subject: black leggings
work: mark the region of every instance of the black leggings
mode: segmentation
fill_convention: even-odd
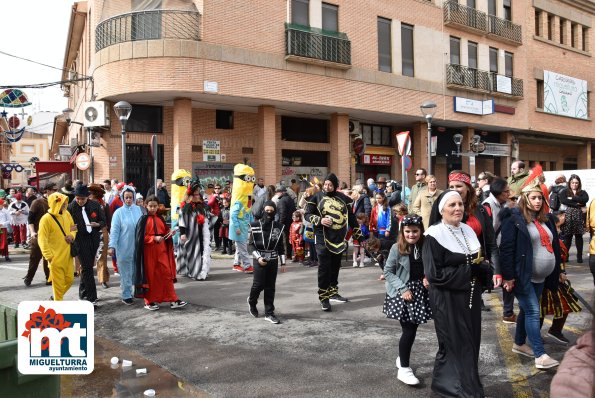
[[[416,332],[419,325],[413,323],[400,321],[402,329],[402,333],[401,337],[399,341],[399,354],[401,367],[409,367],[409,363],[411,350],[416,336]]]
[[[591,254],[589,258],[589,262],[590,270],[592,274],[594,282],[594,286],[595,284],[595,254]]]

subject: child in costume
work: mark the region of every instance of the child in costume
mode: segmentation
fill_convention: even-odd
[[[222,254],[233,254],[232,244],[229,238],[229,233],[230,211],[230,201],[228,197],[223,197],[222,201],[223,207],[221,210],[221,215],[222,221],[220,229],[219,234],[222,240],[223,249],[222,250]]]
[[[293,221],[290,227],[290,241],[292,249],[294,255],[293,262],[298,262],[302,263],[304,260],[305,244],[303,236],[303,228],[302,215],[300,211],[295,211],[292,216]]]
[[[357,267],[364,268],[365,251],[360,241],[354,238],[353,241],[354,250],[353,251],[353,268]],[[365,213],[357,213],[356,218],[363,236],[364,240],[369,238],[369,230],[367,226],[368,218]]]
[[[3,207],[5,203],[4,199],[0,199],[0,256],[4,256],[6,262],[12,261],[9,256],[8,245],[8,228],[11,222],[11,218],[8,210]]]
[[[252,273],[253,269],[252,262],[247,249],[251,218],[250,207],[252,203],[253,188],[255,180],[254,171],[251,167],[243,164],[236,164],[234,167],[234,177],[232,191],[230,214],[229,239],[235,242],[236,250],[234,259],[233,270],[240,272]]]
[[[135,297],[144,299],[145,304],[144,308],[151,311],[158,310],[160,302],[170,302],[170,308],[175,309],[184,307],[187,303],[179,299],[174,288],[174,283],[176,276],[176,267],[173,253],[172,232],[167,226],[164,219],[158,212],[160,204],[158,198],[154,195],[150,195],[146,201],[147,214],[142,216],[137,225],[135,233],[136,244],[135,249]]]

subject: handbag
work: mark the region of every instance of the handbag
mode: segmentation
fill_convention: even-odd
[[[304,235],[304,241],[309,243],[313,243],[315,242],[314,231],[312,227],[310,226],[309,228],[308,226],[304,228],[304,232],[303,237]]]
[[[73,240],[70,245],[70,253],[71,257],[75,257],[79,255],[80,249],[78,242],[75,240]],[[49,213],[59,227],[64,236],[66,236],[65,232],[57,219],[53,214]]]

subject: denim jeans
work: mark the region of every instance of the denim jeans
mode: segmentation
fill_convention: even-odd
[[[531,282],[531,288],[526,292],[520,292],[515,289],[514,292],[520,308],[517,319],[515,335],[515,344],[520,345],[525,344],[527,337],[532,347],[536,358],[546,353],[545,352],[540,332],[540,307],[539,300],[541,296],[544,285],[544,283],[535,283]]]

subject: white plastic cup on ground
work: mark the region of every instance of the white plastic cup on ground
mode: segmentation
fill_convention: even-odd
[[[145,396],[152,397],[156,395],[155,390],[151,389],[147,389],[149,390],[145,390],[144,393]]]
[[[113,365],[117,365],[119,362],[119,358],[117,357],[112,357],[111,360],[111,364]]]
[[[132,361],[128,360],[122,360],[122,365],[123,367],[127,367],[132,366]]]

